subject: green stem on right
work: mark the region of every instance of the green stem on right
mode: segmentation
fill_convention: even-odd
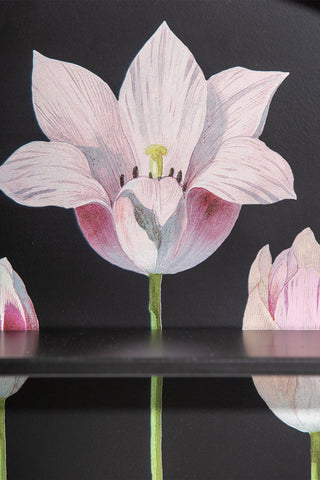
[[[7,476],[6,469],[6,444],[5,423],[5,399],[0,399],[0,480],[6,480]]]
[[[152,480],[163,480],[162,453],[162,397],[163,379],[162,377],[152,376],[151,379],[150,404],[150,445],[151,467],[151,474]],[[151,327],[152,335],[154,336],[160,333],[162,329],[161,314],[161,286],[162,274],[149,274],[149,306]]]
[[[311,446],[311,480],[320,480],[320,432],[312,432],[311,434],[310,432]]]

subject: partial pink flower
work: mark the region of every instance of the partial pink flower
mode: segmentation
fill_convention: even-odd
[[[95,75],[80,66],[47,58],[35,51],[32,84],[34,109],[40,126],[50,142],[32,142],[18,149],[0,168],[0,188],[17,203],[32,206],[53,205],[75,209],[80,228],[91,246],[105,259],[123,268],[141,273],[175,273],[195,266],[213,253],[231,232],[242,204],[271,203],[287,198],[295,198],[292,172],[285,160],[258,139],[263,130],[272,96],[288,73],[254,71],[239,67],[232,68],[213,76],[207,81],[188,48],[163,23],[140,51],[129,67],[117,100],[108,85]]]
[[[26,344],[30,349],[30,341],[28,341],[21,331],[32,330],[39,330],[38,320],[31,300],[27,293],[25,286],[18,274],[13,270],[11,265],[5,257],[0,260],[0,331],[20,331],[21,335],[20,338],[15,338],[14,345],[10,345],[11,351],[14,347],[14,355],[18,356],[25,353]],[[18,377],[0,376],[0,398],[2,399],[14,394],[21,388],[27,377]],[[0,348],[0,353],[11,354],[13,352],[2,352]]]
[[[309,227],[298,234],[290,249],[285,250],[277,256],[273,263],[268,246],[263,247],[258,254],[251,268],[249,278],[249,295],[243,321],[243,330],[320,330],[320,247]],[[254,376],[253,380],[258,391],[269,407],[281,420],[290,426],[304,432],[320,432],[320,376]]]

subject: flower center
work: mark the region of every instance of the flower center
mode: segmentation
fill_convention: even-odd
[[[152,178],[156,178],[156,177],[160,178],[162,176],[163,166],[163,156],[167,155],[167,148],[161,145],[157,144],[153,144],[146,148],[145,153],[150,156],[150,161],[149,165]]]

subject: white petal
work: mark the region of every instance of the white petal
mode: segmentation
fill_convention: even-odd
[[[265,71],[255,71],[240,67],[234,67],[212,76],[208,81],[208,98],[207,113],[203,132],[192,156],[188,177],[193,178],[195,174],[211,162],[221,144],[228,139],[241,136],[250,137],[259,137],[263,130],[272,97],[279,86],[288,74],[283,72]]]
[[[213,162],[197,176],[189,188],[198,187],[205,188],[221,198],[228,201],[241,204],[260,204],[273,203],[283,199],[296,199],[293,187],[293,176],[290,168],[286,161],[278,154],[267,147],[264,143],[259,140],[251,138],[240,137],[228,140],[221,146]]]
[[[128,178],[132,173],[132,169],[135,165],[134,157],[121,125],[118,102],[108,85],[97,76],[89,71],[77,65],[48,58],[34,51],[34,62],[32,84],[34,109],[40,126],[50,140],[69,143],[83,148],[91,165],[94,175],[113,197],[117,194],[119,187],[119,178],[122,173]]]
[[[192,152],[199,138],[203,128],[206,111],[207,87],[203,74],[189,50],[172,32],[164,22],[140,51],[130,66],[121,89],[119,100],[124,129],[128,137],[132,139],[142,174],[148,176],[149,168],[149,157],[145,154],[145,150],[149,145],[158,144],[165,146],[169,153],[164,158],[164,175],[168,175],[170,168],[174,167],[177,173],[180,169],[185,176]]]
[[[249,293],[259,284],[262,282],[266,288],[266,294],[268,291],[268,279],[269,275],[272,265],[272,260],[268,244],[258,252],[257,256],[252,265],[250,270],[248,283],[248,287]]]
[[[270,314],[268,309],[265,304],[263,298],[264,290],[260,291],[259,285],[253,289],[249,295],[243,319],[243,330],[278,330],[279,328],[274,320]]]
[[[107,194],[99,182],[92,177],[86,157],[79,149],[70,145],[58,142],[32,142],[18,149],[0,168],[0,187],[7,195],[18,203],[30,206],[46,206],[53,205],[68,208],[74,208],[94,201],[105,204],[109,204]]]
[[[300,233],[296,237],[293,243],[291,248],[292,248],[298,263],[299,268],[307,268],[311,267],[315,268],[320,273],[320,245],[316,240],[314,234],[310,228],[306,228]]]

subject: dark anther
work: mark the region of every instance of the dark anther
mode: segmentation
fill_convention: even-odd
[[[133,178],[137,178],[138,176],[138,168],[136,165],[133,169],[132,173],[133,177]]]
[[[170,168],[169,176],[172,177],[173,177],[174,172],[174,168]]]
[[[152,180],[153,177],[151,172],[149,172],[149,178],[151,178]]]
[[[179,170],[176,177],[177,182],[180,183],[182,179],[182,172],[183,171]]]
[[[185,183],[184,182],[182,189],[183,192],[185,192],[187,188],[187,184]]]
[[[120,183],[121,189],[124,185],[124,174],[121,174],[120,177]]]

